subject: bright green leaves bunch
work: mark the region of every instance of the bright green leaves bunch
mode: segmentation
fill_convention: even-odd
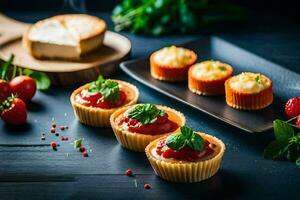
[[[268,145],[264,151],[264,158],[269,159],[276,159],[281,157],[285,157],[290,161],[296,162],[296,164],[300,169],[300,132],[296,135],[294,131],[293,127],[286,122],[276,119],[273,123],[274,132],[276,140],[272,142]]]
[[[219,22],[241,20],[245,18],[241,8],[230,3],[230,0],[156,0],[124,0],[114,8],[112,15],[112,19],[115,25],[115,31],[128,30],[135,33],[142,33],[152,35],[158,35],[175,32],[181,32],[183,33],[195,31],[198,27],[202,27]]]
[[[106,80],[100,75],[97,80],[91,83],[88,91],[90,94],[94,94],[98,92],[100,92],[103,96],[105,100],[110,102],[113,103],[114,103],[119,100],[119,92],[120,94],[119,84],[115,81],[108,79]]]
[[[134,109],[130,110],[127,114],[127,116],[133,119],[135,119],[145,125],[145,124],[154,123],[159,116],[164,116],[166,113],[163,111],[158,109],[155,105],[151,104],[144,104],[140,105],[137,105]]]
[[[185,147],[189,147],[197,151],[199,151],[203,150],[204,146],[204,141],[202,137],[198,134],[192,130],[193,129],[187,126],[183,126],[182,128],[181,126],[180,132],[173,134],[167,137],[166,142],[167,146],[175,150],[180,150],[184,148]]]

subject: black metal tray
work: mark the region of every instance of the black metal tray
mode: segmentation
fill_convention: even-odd
[[[121,69],[134,78],[144,84],[170,97],[182,102],[223,121],[248,132],[264,132],[268,130],[272,127],[272,121],[276,118],[282,117],[283,113],[283,106],[286,99],[300,94],[300,75],[286,69],[274,63],[236,46],[218,37],[204,37],[194,41],[179,45],[194,50],[198,55],[198,61],[210,59],[216,59],[228,63],[234,67],[235,74],[246,71],[263,73],[272,79],[273,83],[274,101],[270,106],[262,110],[256,111],[243,111],[234,109],[226,105],[224,96],[200,96],[193,93],[188,90],[187,83],[179,83],[163,82],[152,78],[150,74],[150,68],[148,58],[129,61],[124,62],[120,64]]]

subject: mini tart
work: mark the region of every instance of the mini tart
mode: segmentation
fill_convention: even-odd
[[[88,88],[90,84],[87,84],[75,90],[71,95],[70,100],[75,114],[79,121],[84,124],[96,127],[110,127],[110,117],[118,108],[105,109],[101,108],[90,107],[77,103],[75,100],[76,95],[80,93],[83,90]],[[126,82],[118,80],[112,80],[119,83],[121,89],[125,92],[127,99],[127,103],[121,107],[135,104],[137,101],[139,96],[139,92],[136,86]]]
[[[203,133],[198,133],[202,138],[207,140],[211,143],[216,145],[215,151],[213,155],[207,158],[204,158],[198,161],[191,162],[178,160],[171,158],[166,159],[156,153],[156,146],[159,141],[166,138],[168,136],[164,136],[155,140],[148,145],[145,150],[146,154],[151,165],[157,175],[163,179],[173,182],[189,183],[198,182],[202,181],[211,177],[216,174],[220,166],[221,161],[225,151],[225,146],[223,142],[217,138],[213,136]]]
[[[151,54],[150,59],[150,68],[151,76],[156,79],[166,81],[182,81],[187,79],[187,76],[189,68],[196,62],[197,58],[197,57],[196,53],[191,50],[185,48],[173,46],[169,47],[166,47],[155,52]]]
[[[189,69],[188,76],[188,86],[190,91],[197,94],[202,95],[217,95],[224,94],[225,92],[225,88],[224,84],[227,79],[232,76],[233,70],[233,69],[230,65],[217,61],[206,61],[199,63],[195,64]]]
[[[268,106],[272,103],[273,99],[272,86],[272,81],[266,76],[261,74],[248,72],[244,72],[236,76],[229,78],[225,83],[226,103],[231,107],[236,109],[247,110],[257,110],[262,109]]]
[[[168,135],[172,133],[177,131],[178,129],[185,124],[185,118],[183,114],[175,110],[165,106],[156,105],[157,108],[166,112],[169,116],[168,118],[172,121],[178,124],[179,128],[176,130],[170,133],[168,133],[157,135],[149,135],[138,133],[134,133],[127,130],[123,128],[118,125],[118,122],[121,116],[124,116],[124,114],[127,110],[132,109],[135,105],[133,106],[129,106],[118,109],[117,111],[112,114],[110,120],[111,126],[118,141],[123,147],[132,150],[132,151],[143,152],[145,151],[145,147],[152,141],[156,139],[165,135]]]

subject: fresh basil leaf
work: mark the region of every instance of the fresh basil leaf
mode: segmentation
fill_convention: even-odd
[[[278,119],[273,122],[274,133],[276,138],[276,140],[283,142],[289,140],[289,138],[293,137],[294,135],[294,129],[286,122]]]
[[[299,156],[300,158],[300,145],[296,143],[292,143],[294,144],[290,144],[287,152],[287,159],[290,161],[295,161]]]
[[[166,141],[166,145],[175,150],[179,150],[185,147],[186,146],[185,142],[186,142],[185,138],[182,134],[178,133],[180,134],[173,134],[167,137]]]
[[[300,157],[298,157],[298,159],[296,160],[296,164],[300,169]]]
[[[264,153],[263,155],[265,159],[274,159],[278,158],[284,154],[287,150],[289,146],[289,145],[288,141],[282,141],[276,140],[272,142],[265,148]]]
[[[110,80],[105,80],[103,84],[101,85],[100,92],[104,97],[104,99],[110,102],[114,103],[119,100],[119,92],[120,92],[119,88],[119,84],[117,82]]]
[[[197,133],[193,133],[193,134],[188,143],[188,146],[193,149],[197,151],[202,151],[204,147],[204,141],[202,137],[198,134]]]
[[[187,126],[183,126],[183,128],[182,126],[180,130],[181,132],[185,137],[186,138],[188,139],[191,138],[194,132],[195,131],[191,130],[193,129]]]
[[[131,110],[127,113],[127,116],[133,119],[135,119],[144,124],[154,123],[157,119],[158,116],[163,116],[166,114],[165,112],[158,109],[155,105],[151,104],[142,104],[144,105],[139,105],[135,106],[135,108]]]
[[[175,150],[179,150],[185,147],[189,147],[197,151],[202,151],[204,147],[204,141],[202,137],[191,129],[191,128],[187,126],[183,126],[182,128],[181,126],[180,132],[175,134],[175,136],[173,135],[167,137],[166,144],[171,148]]]
[[[119,92],[120,94],[119,84],[115,81],[109,79],[105,80],[104,80],[102,76],[100,75],[97,80],[91,83],[88,91],[90,95],[91,94],[94,94],[98,92],[100,92],[103,96],[105,100],[110,102],[113,103],[117,102],[119,99]]]

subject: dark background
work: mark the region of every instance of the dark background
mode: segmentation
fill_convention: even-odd
[[[288,18],[292,20],[296,20],[296,17],[298,13],[297,10],[298,10],[297,1],[293,0],[235,0],[231,1],[246,8],[251,13],[267,15],[270,14]],[[0,0],[0,9],[7,11],[17,10],[26,11],[49,11],[58,10],[62,7],[64,0]],[[121,0],[85,0],[88,11],[111,11],[117,3],[121,2]],[[75,0],[76,3],[81,0]]]

